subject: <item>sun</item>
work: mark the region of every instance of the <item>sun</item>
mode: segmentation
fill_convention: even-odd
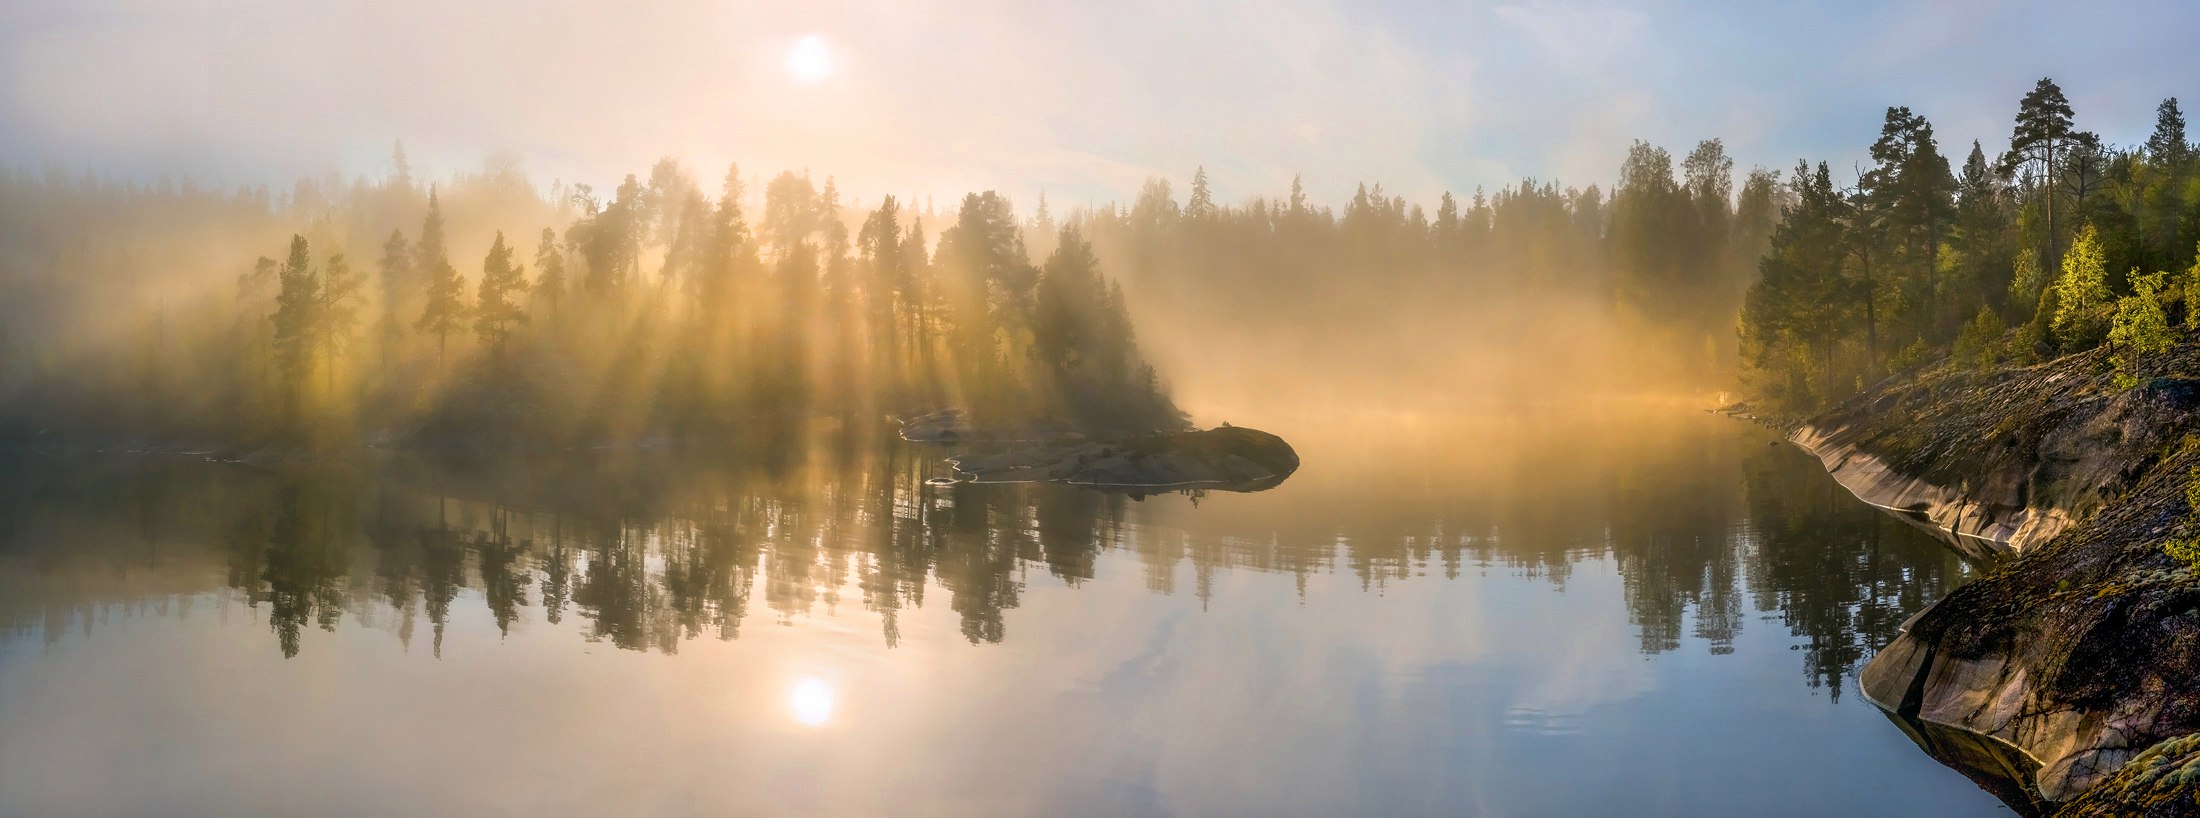
[[[832,685],[817,677],[805,677],[798,680],[791,691],[788,704],[792,715],[798,722],[812,727],[821,726],[831,719],[835,705],[835,692]]]
[[[805,82],[818,82],[831,74],[833,69],[832,56],[822,36],[808,35],[797,40],[790,50],[786,60],[787,69],[796,79]]]

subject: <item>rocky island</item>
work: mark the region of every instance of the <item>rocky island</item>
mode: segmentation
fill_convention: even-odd
[[[1142,496],[1149,493],[1192,490],[1261,491],[1279,484],[1299,468],[1299,457],[1291,446],[1275,434],[1229,425],[1203,430],[1128,432],[1076,431],[1060,424],[1032,423],[1003,426],[980,426],[959,412],[943,410],[904,420],[902,437],[913,441],[948,444],[973,443],[987,446],[984,450],[948,458],[958,481],[982,483],[1051,482]]]

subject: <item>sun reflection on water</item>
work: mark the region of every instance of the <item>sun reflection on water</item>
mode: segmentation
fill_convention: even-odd
[[[790,694],[789,705],[792,714],[797,721],[809,726],[820,726],[831,719],[835,705],[835,690],[828,682],[816,677],[803,677],[796,682]]]

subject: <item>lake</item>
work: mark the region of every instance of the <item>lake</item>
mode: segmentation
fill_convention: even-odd
[[[1856,691],[1855,672],[1908,616],[1980,571],[1925,534],[1850,497],[1809,456],[1750,424],[1678,409],[1617,404],[1565,410],[1258,420],[1296,446],[1305,465],[1272,491],[1132,498],[1054,486],[929,486],[949,451],[866,435],[721,453],[585,452],[518,467],[456,466],[382,454],[346,466],[258,468],[171,455],[13,450],[0,474],[0,815],[1490,815],[1991,815],[2009,811],[1962,775],[1928,758]]]

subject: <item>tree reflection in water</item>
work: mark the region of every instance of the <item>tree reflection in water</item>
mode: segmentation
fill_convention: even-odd
[[[54,640],[112,610],[179,612],[204,595],[228,595],[263,613],[285,657],[309,648],[305,632],[353,623],[390,632],[409,650],[423,617],[439,657],[450,620],[480,610],[505,635],[533,620],[559,626],[574,616],[584,638],[625,649],[676,653],[686,639],[736,639],[757,616],[782,624],[860,604],[890,647],[901,642],[901,615],[943,592],[969,643],[1003,642],[1035,568],[1071,589],[1135,562],[1147,588],[1178,594],[1180,567],[1191,564],[1192,592],[1211,604],[1218,572],[1235,569],[1296,576],[1348,570],[1372,593],[1399,582],[1441,582],[1471,571],[1508,570],[1564,589],[1577,564],[1607,560],[1615,567],[1642,653],[1663,654],[1699,641],[1710,654],[1730,653],[1753,611],[1798,636],[1808,683],[1838,697],[1846,678],[1906,617],[1966,577],[1965,563],[1918,532],[1850,498],[1805,455],[1731,421],[1705,419],[1666,435],[1583,435],[1566,426],[1433,449],[1420,440],[1360,453],[1367,462],[1429,450],[1406,468],[1344,464],[1326,475],[1317,458],[1275,496],[1134,499],[1050,485],[932,485],[940,452],[891,440],[846,440],[711,459],[665,452],[557,456],[519,468],[446,468],[393,458],[364,466],[262,470],[173,459],[46,455],[0,476],[0,591],[0,621],[10,634]]]

